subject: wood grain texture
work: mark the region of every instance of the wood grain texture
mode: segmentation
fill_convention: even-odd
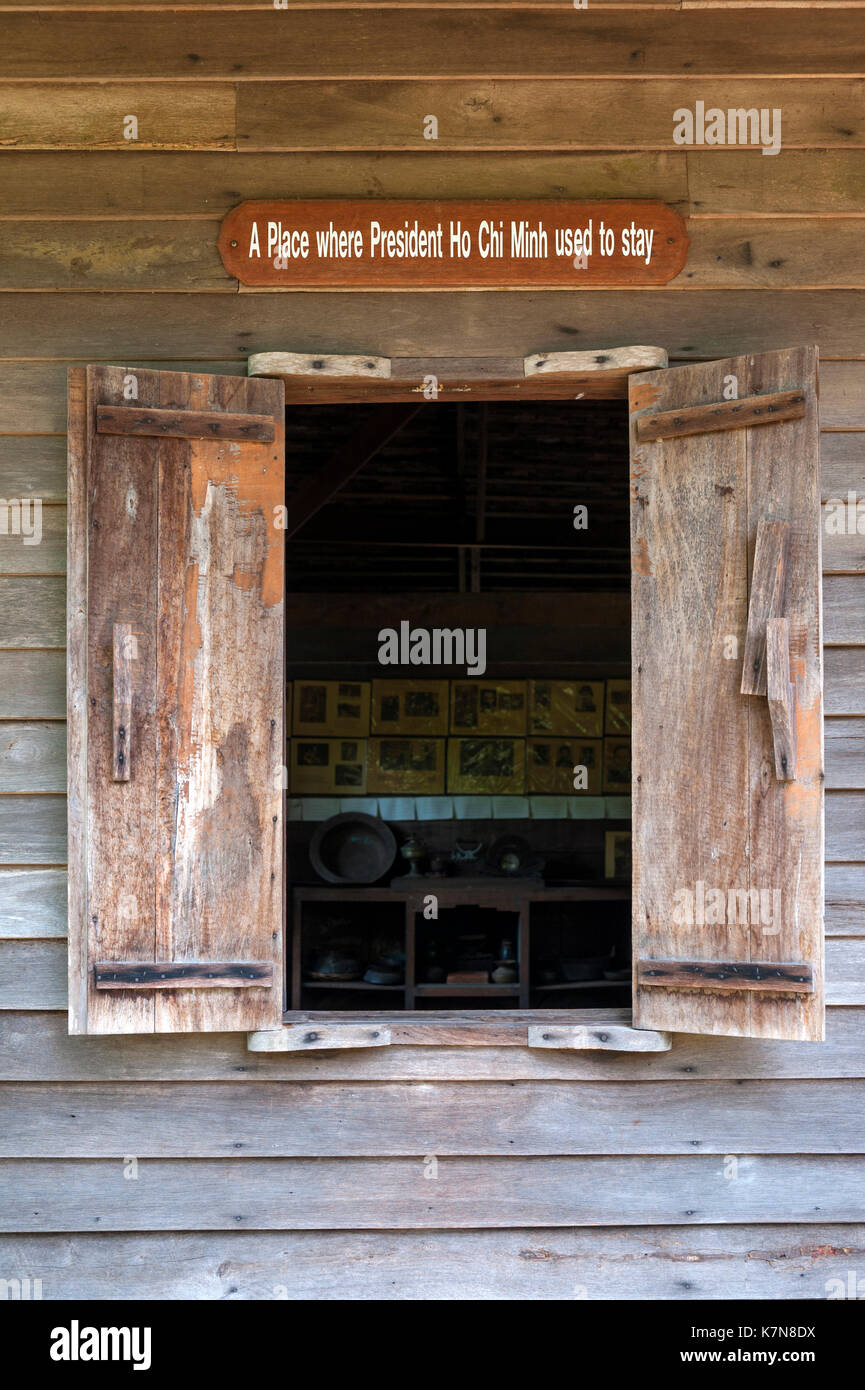
[[[219,225],[201,220],[155,220],[150,223],[116,221],[66,221],[54,220],[3,224],[5,255],[0,288],[28,291],[51,289],[57,290],[204,291],[234,293],[237,288],[222,268],[215,245]]]
[[[46,1297],[62,1299],[279,1299],[324,1301],[355,1300],[573,1300],[575,1295],[590,1300],[825,1299],[830,1278],[846,1288],[851,1261],[865,1245],[865,1227],[847,1223],[835,1225],[699,1226],[642,1227],[638,1229],[549,1228],[508,1231],[311,1233],[252,1233],[19,1235],[6,1238],[0,1251],[10,1277],[42,1277]]]
[[[865,1219],[862,1179],[865,1162],[860,1156],[790,1157],[748,1155],[736,1159],[736,1169],[723,1157],[448,1158],[439,1163],[433,1180],[422,1157],[398,1159],[309,1159],[143,1160],[132,1182],[119,1159],[21,1161],[0,1159],[0,1178],[8,1195],[0,1217],[0,1230],[7,1232],[426,1229],[550,1227],[738,1224],[782,1221],[811,1224]]]
[[[3,152],[8,181],[4,206],[8,217],[207,217],[220,217],[239,200],[262,197],[285,198],[287,189],[296,197],[440,197],[445,189],[450,197],[660,198],[685,213],[687,196],[687,156],[683,150],[646,153],[637,158],[632,152],[543,152],[497,151],[480,160],[473,151],[301,151],[281,153],[253,152],[141,152],[129,147],[121,151]],[[320,84],[300,83],[310,101]],[[405,92],[406,84],[388,82],[384,86]],[[639,84],[628,83],[631,101]],[[341,84],[351,91],[363,84]],[[582,92],[575,100],[589,100]]]
[[[235,91],[231,84],[203,86],[195,83],[112,84],[78,83],[52,84],[50,101],[44,101],[44,88],[19,82],[0,87],[0,149],[116,149],[126,151],[144,149],[231,149],[235,142]],[[132,115],[137,123],[134,140],[128,118]]]
[[[0,438],[0,477],[3,481],[4,496],[22,498],[39,498],[45,503],[64,502],[66,497],[66,453],[65,438],[43,436],[32,438],[24,437]],[[43,535],[46,520],[51,521],[43,515]],[[63,526],[65,536],[65,516]]]
[[[5,489],[3,497],[11,502],[9,509],[3,508],[0,514],[3,518],[3,530],[0,534],[0,575],[28,574],[64,574],[66,561],[66,516],[64,507],[41,505],[41,498],[23,506],[27,494],[14,494],[3,477]]]
[[[811,994],[814,988],[811,968],[807,964],[762,962],[752,964],[733,962],[641,959],[636,962],[637,983],[643,988],[656,987],[705,990],[713,992],[748,991],[759,994],[776,993]]]
[[[832,646],[861,645],[865,639],[865,613],[861,600],[861,580],[858,575],[824,575],[823,594],[825,621],[824,638],[828,651]]]
[[[440,113],[436,150],[560,149],[674,149],[672,112],[702,100],[728,110],[756,105],[752,79],[727,75],[712,80],[710,101],[703,79],[684,75],[672,80],[633,82],[619,78],[564,77],[554,84],[542,79],[470,79],[445,82],[384,81],[244,82],[237,87],[237,142],[240,149],[425,149],[424,122],[428,113]],[[803,203],[817,211],[847,206],[853,191],[831,175],[833,158],[847,151],[832,148],[865,144],[865,99],[858,79],[810,77],[807,83],[791,78],[760,78],[761,105],[783,109],[784,157],[770,172],[766,161],[737,150],[689,148],[688,156],[694,204],[708,211],[797,210]],[[797,147],[815,147],[822,152],[809,162],[829,201],[821,205],[807,187],[807,180],[792,177],[788,162]],[[764,185],[768,201],[764,210],[754,191]],[[823,176],[817,166],[827,161]]]
[[[13,575],[0,578],[0,647],[23,648],[40,648],[63,647],[65,639],[65,614],[66,582],[64,576],[31,576]]]
[[[66,915],[67,877],[65,869],[2,869],[0,873],[0,938],[60,938],[66,935]]]
[[[669,1051],[672,1043],[672,1035],[648,1030],[640,1030],[624,1025],[546,1025],[540,1023],[528,1026],[528,1043],[531,1048],[578,1050],[601,1050],[643,1052]]]
[[[774,747],[775,774],[779,781],[786,782],[795,781],[798,773],[798,738],[797,727],[798,713],[796,689],[791,679],[790,666],[789,625],[787,618],[771,618],[767,623],[766,651],[767,695]]]
[[[70,921],[70,939],[77,942],[86,928],[86,962],[275,961],[281,948],[280,796],[272,773],[281,764],[282,537],[273,524],[282,486],[282,386],[274,382],[140,370],[135,375],[136,405],[153,412],[263,416],[274,423],[275,443],[105,435],[96,430],[98,407],[129,401],[123,368],[88,368],[88,487],[90,528],[88,554],[88,782],[77,789],[87,826],[87,903],[85,915]],[[136,1032],[266,1026],[278,1019],[281,994],[278,972],[272,971],[268,988],[174,989],[169,994],[98,989],[88,970],[87,1018],[73,1020],[83,1031]],[[138,647],[133,677],[134,775],[128,784],[111,783],[109,633],[118,618],[132,622]],[[72,990],[80,988],[80,958],[73,954]]]
[[[66,796],[30,795],[8,795],[0,797],[0,864],[53,866],[65,864],[67,855],[66,823],[67,819]]]
[[[865,1058],[861,1044],[865,1015],[863,1006],[829,1007],[826,1042],[822,1045],[761,1039],[723,1039],[677,1033],[668,1052],[567,1051],[516,1046],[391,1046],[369,1049],[265,1053],[249,1051],[244,1034],[139,1035],[134,1037],[69,1039],[63,1013],[29,1009],[0,1013],[0,1079],[11,1081],[99,1082],[167,1081],[225,1081],[242,1088],[248,1081],[360,1082],[560,1081],[570,1083],[622,1080],[651,1083],[665,1080],[839,1078],[865,1076]],[[614,1026],[630,1019],[630,1010],[595,1011],[595,1022]]]
[[[827,788],[844,790],[855,789],[865,789],[865,719],[830,718],[824,724],[824,738]],[[865,919],[865,897],[862,898],[862,912]]]
[[[805,387],[809,402],[806,420],[632,447],[632,656],[634,683],[634,949],[636,959],[808,962],[816,975],[812,996],[763,996],[636,988],[634,1023],[650,1028],[819,1039],[823,881],[819,513],[815,353],[803,349],[636,376],[632,381],[632,421],[643,411],[675,411],[722,399],[723,378],[736,375],[740,397]],[[801,714],[799,733],[800,780],[783,786],[763,772],[773,750],[768,710],[739,694],[741,665],[725,658],[725,635],[744,632],[749,564],[758,521],[779,517],[791,523],[788,608]],[[698,925],[682,894],[694,896],[700,883],[727,896],[730,889],[758,887],[772,902],[768,919],[753,919]]]
[[[247,1047],[249,1051],[266,1053],[285,1052],[309,1052],[319,1050],[355,1048],[386,1047],[391,1044],[392,1035],[390,1027],[368,1023],[356,1024],[346,1023],[325,1024],[311,1023],[290,1024],[271,1030],[264,1030],[247,1034]]]
[[[57,650],[0,650],[0,717],[7,718],[64,718],[66,711],[66,690],[65,651]]]
[[[95,989],[103,990],[159,991],[173,989],[269,988],[273,985],[273,962],[162,961],[155,963],[129,962],[95,962],[93,968]]]
[[[851,1080],[789,1081],[671,1081],[648,1087],[637,1081],[593,1082],[588,1105],[585,1088],[565,1082],[464,1083],[364,1084],[272,1082],[224,1083],[4,1083],[0,1091],[0,1156],[20,1158],[105,1157],[106,1152],[151,1157],[381,1157],[394,1156],[611,1154],[864,1153],[865,1143],[860,1117],[865,1081]],[[819,1114],[819,1124],[805,1128],[802,1116]]]
[[[863,69],[862,34],[855,11],[792,9],[784,18],[782,43],[773,11],[751,10],[746,26],[734,10],[683,12],[607,10],[600,13],[544,12],[482,9],[448,14],[446,42],[442,42],[441,16],[431,11],[344,10],[337,26],[328,14],[308,9],[292,13],[247,11],[240,27],[231,12],[59,12],[47,30],[38,15],[12,11],[6,14],[0,76],[23,79],[226,78],[430,77],[593,76],[800,75],[848,75]]]
[[[61,722],[33,722],[17,721],[0,724],[0,793],[33,792],[66,792],[66,726]]]
[[[734,290],[686,294],[667,288],[650,291],[600,290],[577,296],[563,291],[411,294],[333,293],[214,294],[96,295],[88,297],[85,314],[79,293],[11,293],[4,297],[4,346],[8,357],[28,357],[36,340],[46,357],[122,362],[176,358],[180,361],[224,360],[272,350],[350,353],[372,351],[382,356],[526,355],[530,352],[618,347],[626,343],[652,343],[666,349],[671,359],[705,358],[770,350],[780,342],[820,341],[821,353],[842,357],[860,352],[865,297],[864,291]]]

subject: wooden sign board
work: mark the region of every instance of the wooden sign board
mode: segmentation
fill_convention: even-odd
[[[298,290],[355,289],[560,288],[664,285],[684,267],[688,240],[683,220],[672,208],[658,201],[460,200],[456,201],[321,199],[243,202],[232,210],[222,223],[218,246],[226,270],[244,285]]]

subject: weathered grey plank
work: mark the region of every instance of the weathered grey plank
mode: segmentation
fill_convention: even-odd
[[[371,1050],[349,1050],[325,1055],[248,1052],[243,1034],[69,1038],[64,1014],[26,1011],[0,1013],[0,1079],[14,1081],[210,1081],[291,1080],[299,1082],[424,1081],[644,1081],[740,1078],[821,1078],[865,1076],[865,1008],[829,1008],[826,1043],[816,1046],[806,1043],[724,1039],[676,1034],[669,1054],[566,1053],[517,1047],[396,1046]],[[612,1020],[630,1015],[613,1009],[607,1016]]]
[[[851,354],[851,359],[834,361],[824,360],[820,366],[820,417],[822,430],[862,430],[865,426],[865,406],[863,402],[863,383],[865,379],[865,362]]]
[[[138,120],[134,148],[223,149],[234,145],[235,95],[230,84],[201,86],[193,83],[113,84],[67,84],[52,84],[51,100],[46,102],[41,88],[24,84],[8,84],[0,93],[0,117],[4,131],[4,146],[27,149],[84,147],[88,149],[113,148],[129,150],[127,115],[132,112]]]
[[[66,858],[66,799],[64,795],[0,795],[0,864],[63,865]]]
[[[4,1083],[0,1091],[0,1157],[105,1157],[107,1152],[145,1157],[292,1157],[521,1154],[865,1153],[865,1128],[860,1117],[865,1100],[865,1080],[749,1081],[664,1082],[652,1087],[629,1081],[591,1083],[591,1090],[565,1082],[457,1083],[298,1084],[293,1082],[118,1084]],[[802,1121],[809,1113],[816,1118],[812,1126]]]
[[[66,792],[66,729],[63,723],[18,721],[10,723],[0,723],[0,793],[21,792]]]
[[[320,1233],[248,1233],[128,1235],[25,1235],[5,1238],[0,1248],[5,1277],[41,1278],[43,1299],[137,1299],[444,1300],[590,1300],[825,1299],[834,1279],[843,1290],[865,1247],[865,1227],[858,1225],[799,1226],[786,1224],[766,1226],[546,1229],[507,1231]]]
[[[66,507],[59,505],[28,504],[19,521],[17,514],[11,511],[7,534],[0,534],[0,575],[61,575],[66,573]],[[7,500],[15,495],[0,473],[0,485],[4,490],[2,496]],[[19,533],[13,534],[13,525]]]
[[[855,792],[829,792],[826,797],[826,860],[853,862],[862,859],[863,826],[865,822],[865,795]]]
[[[820,1223],[865,1220],[865,1158],[858,1156],[731,1156],[635,1157],[444,1158],[433,1165],[421,1156],[394,1159],[295,1159],[143,1160],[134,1168],[120,1156],[105,1160],[0,1160],[0,1182],[5,1195],[0,1217],[3,1232],[155,1231],[504,1228],[590,1226],[695,1225],[773,1222]]]
[[[671,359],[714,358],[773,349],[778,342],[819,343],[823,355],[845,357],[862,350],[864,290],[727,290],[690,292],[659,290],[521,293],[309,293],[195,294],[194,299],[180,293],[89,295],[84,315],[81,294],[9,292],[4,298],[4,352],[10,358],[30,356],[35,340],[46,357],[127,364],[128,359],[223,360],[256,352],[281,350],[348,354],[358,352],[391,357],[452,354],[457,343],[462,356],[525,354],[532,352],[601,348],[646,343],[666,348]]]
[[[65,641],[65,578],[57,576],[24,577],[16,575],[0,577],[0,647],[61,647]]]
[[[826,575],[823,581],[824,641],[832,645],[862,644],[865,640],[865,605],[862,601],[863,595],[863,580],[857,575]]]
[[[865,719],[827,719],[824,725],[826,789],[865,789]],[[863,855],[865,855],[865,828],[863,828]]]
[[[825,922],[827,934],[865,935],[865,864],[841,864],[826,865],[825,896]]]
[[[0,938],[60,938],[66,935],[66,898],[67,890],[66,871],[62,869],[0,869]]]
[[[676,1033],[669,1054],[570,1054],[519,1047],[392,1047],[359,1052],[354,1049],[322,1056],[249,1052],[242,1033],[193,1034],[183,1039],[169,1036],[70,1038],[62,1013],[0,1012],[0,1081],[239,1081],[560,1081],[728,1079],[732,1077],[828,1077],[865,1076],[865,1008],[829,1008],[825,1043],[813,1048],[808,1042],[738,1041]]]
[[[865,498],[865,418],[861,429],[843,432],[832,432],[824,429],[821,435],[821,489],[823,502],[833,499],[848,501],[848,491],[854,491],[858,499]],[[823,407],[822,387],[823,371],[821,367],[821,416]],[[862,372],[862,390],[865,394],[865,371]],[[827,514],[824,510],[824,534],[825,538]],[[865,405],[861,413],[865,416]]]
[[[65,940],[5,940],[0,940],[0,1008],[21,1009],[45,1009],[65,1011],[67,995],[66,978],[66,961],[67,953]]]
[[[39,497],[45,502],[64,501],[66,494],[66,445],[64,437],[53,435],[0,437],[0,485],[5,498]],[[20,403],[14,399],[0,404],[0,412],[12,413]],[[1,364],[0,380],[9,368],[9,364]]]
[[[865,714],[865,651],[862,647],[852,646],[836,648],[825,648],[824,653],[824,686],[825,714],[830,715],[848,715]]]
[[[0,651],[0,718],[64,718],[66,711],[65,688],[65,652],[61,650]]]

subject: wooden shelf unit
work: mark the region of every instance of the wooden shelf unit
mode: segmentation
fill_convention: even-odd
[[[332,989],[361,994],[402,991],[405,1011],[414,1011],[416,999],[507,997],[517,1000],[519,1009],[529,1009],[532,993],[551,991],[626,988],[628,982],[597,980],[533,985],[531,981],[530,936],[532,904],[622,901],[630,897],[630,886],[612,882],[546,886],[530,878],[453,877],[419,876],[416,881],[403,881],[393,886],[366,887],[311,885],[292,889],[291,960],[288,1006],[291,1011],[301,1011],[303,991]],[[307,903],[367,903],[402,904],[405,960],[405,982],[399,985],[376,985],[363,981],[311,981],[303,978],[303,909]],[[518,982],[511,984],[430,983],[416,980],[417,915],[423,911],[425,897],[435,894],[439,908],[472,907],[508,913],[516,916]]]

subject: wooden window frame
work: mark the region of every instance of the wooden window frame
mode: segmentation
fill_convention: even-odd
[[[536,353],[524,358],[500,357],[383,358],[373,355],[342,356],[270,352],[252,355],[248,364],[249,375],[281,378],[285,385],[285,404],[344,404],[532,401],[627,400],[630,374],[668,367],[667,351],[656,347],[637,346],[592,351]],[[248,1033],[248,1049],[255,1051],[324,1051],[394,1045],[501,1046],[620,1051],[667,1051],[673,1038],[669,1032],[634,1029],[630,1024],[631,1009],[534,1010],[506,1011],[376,1012],[285,1011],[281,1027]]]

